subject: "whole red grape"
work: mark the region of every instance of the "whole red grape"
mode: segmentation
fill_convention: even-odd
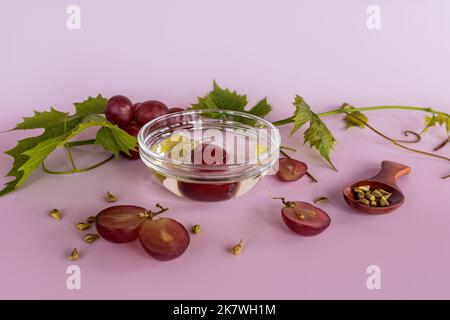
[[[197,183],[178,181],[178,188],[181,194],[190,199],[193,200],[208,202],[228,200],[235,196],[239,188],[239,182],[223,183]],[[216,171],[211,169],[219,165],[226,165],[227,161],[227,155],[225,150],[219,146],[212,144],[207,144],[203,143],[192,150],[191,155],[191,159],[192,163],[207,166],[208,169],[204,170],[206,176],[210,172]]]
[[[117,125],[122,128],[128,126],[132,122],[134,114],[134,110],[132,102],[126,97],[122,95],[117,95],[110,98],[107,102],[105,110],[105,115],[108,120],[112,123]]]
[[[142,126],[148,122],[160,116],[164,115],[168,113],[168,109],[166,105],[160,101],[154,100],[150,100],[139,104],[135,111],[134,117],[138,125]]]
[[[171,118],[167,120],[167,125],[176,125],[184,122],[189,118],[188,116],[183,114],[184,115],[179,115]],[[185,109],[177,107],[171,107],[173,108],[169,108],[168,111],[169,114],[179,112],[185,111]]]
[[[185,109],[178,107],[172,107],[168,109],[168,112],[169,114],[172,113],[185,111]]]

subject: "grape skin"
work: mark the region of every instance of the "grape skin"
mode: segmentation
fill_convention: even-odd
[[[108,120],[112,123],[117,125],[122,128],[128,126],[132,122],[134,114],[134,108],[132,102],[126,97],[122,95],[117,95],[110,98],[107,102],[105,110],[105,115]]]
[[[146,209],[142,207],[129,205],[119,205],[106,208],[98,213],[95,222],[97,231],[101,237],[108,241],[116,243],[124,243],[136,240],[138,237],[138,231],[143,221],[142,214],[146,213]]]
[[[168,114],[168,109],[166,105],[160,101],[154,100],[150,100],[139,104],[136,108],[134,116],[136,121],[138,125],[142,126],[148,122],[160,116]]]
[[[287,182],[292,181],[296,181],[302,178],[306,173],[308,168],[306,164],[300,161],[294,159],[284,158],[280,158],[279,161],[279,168],[277,174],[278,178],[282,181],[286,181]]]

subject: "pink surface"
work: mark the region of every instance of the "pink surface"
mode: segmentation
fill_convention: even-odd
[[[284,144],[296,147],[302,152],[296,156],[307,162],[321,183],[314,185],[305,178],[295,183],[283,183],[269,176],[250,193],[238,199],[221,203],[198,203],[175,197],[152,183],[142,162],[115,161],[89,173],[66,176],[46,176],[39,170],[18,192],[0,198],[3,229],[0,235],[0,298],[184,298],[200,299],[223,298],[450,298],[449,182],[438,178],[450,172],[448,163],[419,156],[395,148],[367,131],[351,130],[344,132],[339,117],[330,117],[325,120],[339,140],[333,157],[340,173],[335,173],[296,137],[287,138],[290,127],[283,128]],[[374,32],[366,28],[366,9],[373,1],[358,0],[336,1],[209,1],[205,0],[177,1],[75,1],[45,0],[39,1],[5,0],[3,4],[1,23],[0,80],[1,130],[10,128],[32,110],[53,106],[72,111],[71,103],[100,92],[106,96],[122,93],[137,101],[151,98],[164,100],[169,105],[186,106],[210,89],[213,78],[223,85],[248,94],[252,102],[266,95],[275,108],[270,120],[282,119],[292,113],[291,100],[295,93],[303,95],[317,111],[324,111],[345,101],[360,106],[391,104],[430,106],[449,111],[450,56],[450,2],[443,0],[425,1],[376,1],[382,12],[382,29]],[[119,203],[152,206],[157,201],[172,208],[170,215],[186,225],[201,224],[203,233],[191,237],[191,245],[183,256],[171,262],[158,262],[147,256],[138,243],[115,245],[102,241],[87,247],[74,227],[75,223],[105,207],[102,195],[108,189],[120,197]],[[398,182],[407,197],[405,205],[393,214],[381,216],[358,215],[345,205],[340,192],[345,184],[375,173],[384,158],[412,166],[412,173]],[[323,207],[333,219],[327,232],[315,238],[303,238],[292,233],[280,220],[280,205],[272,196],[308,201],[320,196],[328,196],[331,202]],[[422,125],[423,113],[387,111],[370,113],[373,124],[397,136],[405,129],[417,129]],[[75,263],[82,268],[82,290],[66,290],[67,253],[75,246],[81,248],[83,257]],[[66,29],[66,7],[74,2],[82,9],[82,30],[72,31]],[[366,267],[379,264],[382,274],[382,290],[368,290],[366,286]],[[429,151],[444,138],[443,131],[432,129],[420,147]],[[23,132],[1,133],[0,150],[10,149]],[[240,257],[232,256],[225,250],[243,237],[246,248]],[[61,208],[65,218],[60,223],[51,219],[45,213],[54,207]],[[11,158],[0,154],[0,173],[3,177],[10,168]],[[53,160],[55,166],[64,160],[62,153]],[[86,152],[80,152],[79,156],[86,161]]]

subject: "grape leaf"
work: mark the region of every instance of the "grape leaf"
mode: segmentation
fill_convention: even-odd
[[[246,95],[239,95],[236,91],[232,91],[226,88],[224,89],[219,86],[215,80],[213,83],[213,90],[209,92],[206,96],[202,97],[198,97],[198,101],[196,104],[192,104],[193,110],[202,109],[220,109],[237,111],[250,113],[257,116],[262,117],[266,116],[272,109],[272,106],[268,103],[266,99],[263,99],[248,111],[244,110],[248,103]]]
[[[42,128],[48,128],[57,124],[59,124],[65,121],[69,113],[57,111],[52,107],[49,111],[45,111],[41,112],[37,111],[34,111],[34,116],[30,117],[24,117],[22,122],[16,125],[16,127],[12,130],[20,130]]]
[[[118,158],[121,151],[130,156],[130,151],[137,151],[136,146],[137,144],[136,137],[132,136],[128,134],[124,131],[117,127],[104,126],[98,130],[95,143],[101,145],[104,149],[113,153]]]
[[[304,143],[309,143],[310,146],[316,148],[320,154],[334,170],[338,171],[332,162],[330,155],[336,141],[333,135],[317,114],[314,113],[301,96],[295,95],[293,104],[297,108],[292,118],[295,126],[291,132],[291,136],[309,121],[309,128],[304,133]]]
[[[350,129],[348,128],[354,127],[365,128],[366,125],[368,121],[368,117],[362,113],[358,111],[351,111],[353,112],[348,112],[343,119],[345,123],[345,129]],[[341,109],[346,110],[356,109],[354,107],[346,103],[344,103],[341,107]]]
[[[43,141],[39,143],[34,147],[22,153],[23,155],[28,157],[27,161],[21,166],[16,170],[24,172],[22,179],[26,179],[42,162],[51,152],[55,150],[59,143],[61,143],[65,136],[59,136],[57,137],[48,139]]]
[[[94,97],[89,97],[84,101],[80,103],[74,103],[76,111],[76,115],[78,116],[82,116],[94,114],[99,114],[104,113],[104,112],[106,105],[107,99],[105,98],[100,94],[97,97],[93,98]]]
[[[431,116],[425,116],[425,127],[422,132],[426,132],[430,127],[436,126],[438,123],[440,126],[445,125],[447,133],[450,133],[450,117],[445,114],[442,113],[438,114],[434,114]]]
[[[107,128],[113,132],[113,141],[108,145],[107,141],[98,144],[102,146],[107,150],[112,151],[117,157],[120,151],[127,153],[136,148],[136,138],[130,135],[118,127],[109,122],[102,114],[106,101],[100,94],[95,98],[89,98],[83,102],[75,104],[76,113],[69,116],[67,113],[58,111],[52,107],[50,111],[38,112],[32,117],[27,117],[13,129],[30,129],[43,128],[44,132],[40,135],[23,139],[19,141],[15,147],[4,152],[14,158],[13,166],[7,175],[15,178],[5,184],[4,189],[0,191],[0,196],[8,193],[18,188],[33,172],[44,160],[48,155],[58,147],[64,145],[82,131],[89,127],[98,126],[103,128]],[[110,145],[115,146],[114,150],[111,149]]]
[[[66,133],[71,131],[80,123],[81,119],[79,117],[55,125],[51,127],[47,127],[41,135],[20,140],[15,147],[4,152],[14,158],[13,165],[7,175],[16,178],[8,182],[7,181],[5,188],[0,191],[0,196],[8,193],[19,187],[34,170],[38,167],[40,163],[33,160],[39,157],[43,157],[44,160],[53,149],[51,149],[50,145],[43,149],[37,146],[48,140],[50,140],[55,143],[59,138],[59,141],[63,141]],[[28,127],[28,123],[38,123],[27,117],[26,124]],[[47,113],[50,119],[53,119],[53,115]],[[45,154],[46,150],[49,153]],[[43,115],[39,115],[40,118]]]
[[[137,139],[134,137],[110,122],[102,115],[98,114],[90,114],[84,117],[77,127],[73,129],[65,139],[58,144],[63,145],[65,144],[82,131],[90,127],[99,126],[101,127],[97,133],[96,139],[95,143],[101,145],[105,150],[110,151],[118,158],[121,151],[129,155],[129,151],[136,151]]]
[[[249,113],[260,117],[264,117],[265,116],[272,111],[272,106],[267,102],[267,98],[263,98],[265,99],[260,100],[256,105],[249,110]]]
[[[29,155],[24,155],[23,152],[30,150],[39,144],[42,139],[39,135],[38,137],[27,138],[19,141],[16,147],[5,152],[7,154],[13,157],[14,161],[13,166],[7,175],[16,178],[6,183],[5,187],[0,192],[0,196],[8,193],[15,190],[19,186],[23,183],[23,181],[35,170],[28,166],[28,170],[23,169],[19,171],[18,169],[24,167],[29,159]]]

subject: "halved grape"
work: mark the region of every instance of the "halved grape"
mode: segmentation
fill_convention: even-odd
[[[144,222],[139,230],[139,234],[138,236],[141,243],[145,250],[154,258],[158,260],[165,261],[175,259],[185,252],[190,242],[190,237],[188,232],[185,227],[174,219],[162,217],[164,218],[149,219]]]
[[[134,114],[134,108],[132,102],[126,97],[122,95],[117,95],[110,98],[107,102],[105,110],[105,115],[108,120],[112,123],[117,125],[120,127],[125,127],[131,124]]]
[[[306,173],[308,169],[307,165],[300,161],[294,159],[286,158],[279,158],[279,166],[278,170],[277,175],[280,180],[289,182],[290,181],[296,181],[303,177]]]
[[[308,203],[300,201],[287,201],[281,211],[282,219],[289,228],[296,233],[305,236],[314,236],[324,231],[330,224],[331,220],[327,213],[320,209]]]
[[[150,100],[139,104],[135,111],[134,117],[138,125],[142,126],[148,122],[160,116],[164,115],[168,113],[168,109],[166,105],[160,101],[154,100]]]
[[[142,216],[146,214],[146,209],[142,207],[129,205],[119,205],[106,208],[97,214],[95,223],[97,231],[101,237],[111,242],[118,243],[123,243],[133,241],[138,238],[138,232],[139,228],[146,218]]]

